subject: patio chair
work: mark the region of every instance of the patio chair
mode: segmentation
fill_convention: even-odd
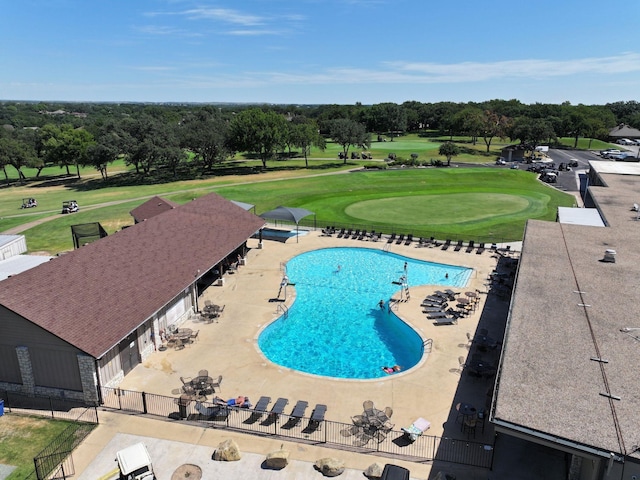
[[[404,432],[405,437],[411,442],[415,442],[424,432],[430,428],[430,422],[425,419],[421,417],[414,421],[409,427],[400,429]]]
[[[357,239],[358,238],[360,234],[360,230],[358,229],[356,229],[353,234],[351,238],[353,239]]]
[[[362,230],[362,231],[358,237],[358,240],[364,240],[365,237],[367,237],[367,230]]]
[[[425,313],[429,314],[430,313],[437,313],[441,312],[444,313],[447,311],[443,309],[445,307],[425,307],[427,308],[423,308],[422,312]]]
[[[190,386],[192,379],[191,377],[187,377],[179,376],[180,379],[183,384],[184,385],[189,384]]]
[[[214,392],[215,392],[215,388],[218,388],[218,391],[221,391],[221,383],[223,378],[222,375],[219,375],[218,378],[211,383],[211,387],[213,391]]]
[[[466,367],[466,360],[464,356],[459,356],[458,359],[459,363],[459,367],[460,373],[462,373]]]
[[[441,319],[446,318],[448,317],[448,313],[444,311],[439,311],[441,312],[431,312],[427,314],[427,318],[430,319]]]
[[[184,344],[183,340],[179,339],[175,339],[174,342],[174,349],[177,350],[181,350],[185,348],[185,344]]]
[[[200,377],[209,377],[208,370],[204,369],[203,370],[199,370],[198,375]]]
[[[476,243],[472,240],[471,240],[468,245],[466,249],[466,253],[471,253],[473,251],[475,244]]]
[[[194,343],[198,340],[199,330],[196,330],[196,331],[192,333],[189,340],[190,340],[190,343]],[[207,376],[209,375],[204,375]]]
[[[450,239],[446,239],[444,243],[441,248],[441,249],[445,251],[449,248],[451,244],[451,240]]]
[[[476,249],[476,254],[480,255],[481,254],[485,251],[485,243],[480,243],[480,244],[477,250]]]
[[[387,418],[391,418],[393,414],[393,409],[390,407],[385,407],[384,412],[387,417]]]
[[[392,243],[394,242],[396,238],[396,234],[394,233],[392,233],[389,238],[388,237],[387,243]]]
[[[370,400],[368,400],[363,402],[363,409],[366,416],[368,413],[372,413],[374,409],[374,402]]]
[[[454,249],[454,251],[458,252],[459,251],[461,250],[463,245],[463,241],[461,240],[459,240],[456,245]]]
[[[395,243],[398,245],[402,243],[403,242],[405,237],[404,234],[400,234],[398,238]]]
[[[344,235],[345,231],[344,227],[343,229],[342,227],[337,235],[337,238],[342,238]]]

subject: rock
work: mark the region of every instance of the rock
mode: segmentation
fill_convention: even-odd
[[[315,468],[321,472],[325,476],[330,477],[334,477],[339,475],[343,473],[345,469],[345,465],[343,461],[330,457],[327,457],[320,459],[315,462]]]
[[[282,469],[288,465],[290,452],[287,450],[282,448],[268,454],[266,458],[266,466],[269,468],[278,470]]]
[[[227,440],[220,443],[214,453],[213,459],[217,461],[237,461],[241,459],[241,454],[238,447],[237,443],[233,440]]]
[[[364,475],[368,478],[372,479],[375,478],[379,478],[382,476],[383,470],[383,466],[377,463],[375,463],[366,468],[365,472],[364,470]]]

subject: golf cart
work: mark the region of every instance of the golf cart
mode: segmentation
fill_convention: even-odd
[[[30,198],[26,199],[24,199],[22,200],[22,204],[21,209],[37,207],[37,202],[35,198]]]
[[[74,200],[70,200],[72,201],[64,201],[62,207],[62,214],[74,213],[78,211],[79,207],[76,201]]]
[[[155,480],[152,463],[146,446],[142,443],[137,443],[117,452],[116,459],[119,469],[119,480]]]

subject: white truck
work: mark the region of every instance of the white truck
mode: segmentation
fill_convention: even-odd
[[[143,443],[137,443],[117,452],[116,459],[119,469],[119,480],[155,480],[152,463],[146,447]]]

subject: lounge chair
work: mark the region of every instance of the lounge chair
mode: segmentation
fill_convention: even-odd
[[[476,252],[476,254],[480,255],[481,254],[485,251],[485,243],[480,243],[480,244]]]
[[[447,299],[442,297],[435,296],[431,295],[433,296],[427,296],[423,301],[423,303],[427,303],[425,302],[432,303],[443,304],[447,302]]]
[[[394,233],[392,233],[388,239],[387,243],[392,243],[394,242],[396,238],[396,234]]]
[[[308,406],[308,401],[297,401],[297,402],[292,411],[290,415],[290,420],[286,423],[292,427],[298,424],[303,417]]]
[[[327,406],[322,404],[316,404],[308,424],[307,429],[315,430],[320,428],[321,424],[324,420],[325,414],[327,410]]]
[[[436,313],[441,312],[445,313],[446,311],[442,309],[445,307],[425,307],[427,308],[423,308],[422,312],[425,313]]]
[[[367,229],[363,230],[362,231],[358,237],[358,240],[363,240],[368,236],[367,233]]]
[[[444,292],[450,297],[448,298],[456,299],[454,298],[460,295],[460,292],[456,292],[450,289],[445,289]]]
[[[398,238],[395,243],[397,244],[401,244],[404,240],[404,234],[400,234]]]
[[[232,410],[225,405],[216,404],[211,406],[206,406],[200,402],[196,400],[194,409],[206,420],[211,421],[219,420],[224,420],[228,417]]]
[[[262,417],[265,412],[266,414],[268,404],[271,402],[271,397],[261,396],[253,409],[251,415],[243,422],[249,424],[254,423]]]
[[[414,442],[427,430],[430,428],[430,422],[425,419],[421,417],[414,421],[410,427],[406,428],[401,428],[405,435],[409,441]]]
[[[358,229],[356,229],[351,238],[353,239],[357,239],[358,238],[360,234],[360,230]]]
[[[413,241],[413,236],[412,234],[408,234],[406,240],[405,239],[405,244],[406,246],[411,244]]]
[[[447,251],[451,244],[451,240],[450,239],[446,239],[443,245],[442,245],[441,249]]]
[[[284,409],[289,402],[289,400],[285,398],[279,397],[276,401],[269,413],[269,417],[274,420],[277,420],[282,413],[283,413]]]
[[[439,311],[441,312],[431,312],[427,314],[427,318],[430,319],[436,319],[445,318],[448,316],[447,312],[443,311]]]
[[[459,251],[461,250],[463,245],[463,241],[461,240],[459,240],[456,245],[454,249],[454,251],[458,252]]]
[[[448,316],[446,317],[438,318],[434,319],[434,325],[452,325],[457,323],[457,318],[452,316]]]
[[[466,249],[466,253],[471,253],[475,247],[475,242],[472,240],[471,240],[468,245]]]
[[[345,231],[344,227],[343,229],[342,227],[337,235],[338,238],[342,238],[344,235]]]

